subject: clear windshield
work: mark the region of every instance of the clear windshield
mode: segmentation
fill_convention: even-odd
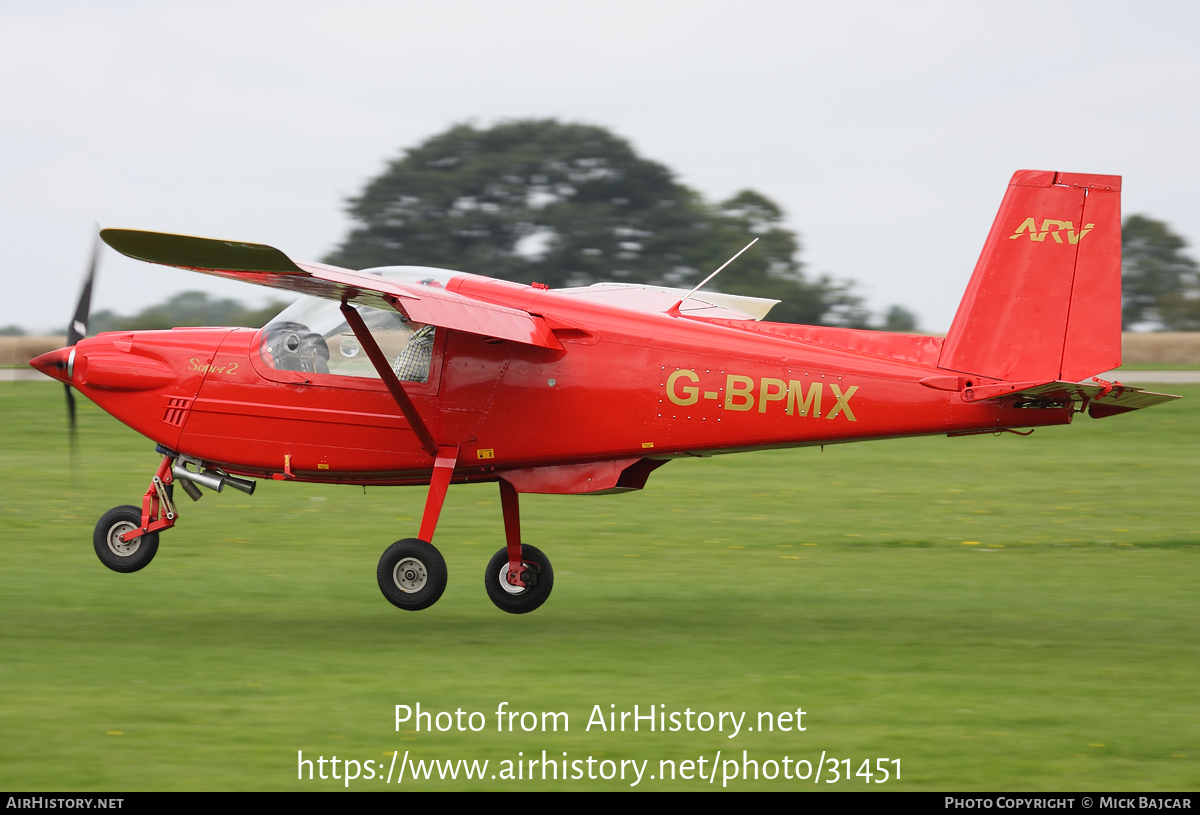
[[[264,326],[260,347],[261,358],[275,369],[378,378],[378,374],[341,313],[339,303],[319,297],[303,296],[290,305]],[[356,307],[373,337],[401,381],[428,382],[435,331],[434,327],[410,321],[395,311]],[[383,267],[364,271],[407,283],[443,287],[455,273],[445,270],[422,267]]]

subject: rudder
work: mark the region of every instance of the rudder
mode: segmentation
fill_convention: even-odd
[[[1077,381],[1121,365],[1121,268],[1120,177],[1022,170],[1014,174],[941,352],[939,368],[1005,380]]]

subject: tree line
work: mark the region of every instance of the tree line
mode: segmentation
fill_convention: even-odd
[[[134,315],[122,316],[108,309],[92,313],[87,331],[91,335],[107,331],[158,330],[180,327],[213,326],[230,326],[261,327],[285,307],[286,302],[274,300],[259,308],[250,308],[235,299],[216,299],[201,291],[186,291],[171,296],[163,302],[146,308]]]

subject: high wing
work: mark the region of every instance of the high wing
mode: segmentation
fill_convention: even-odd
[[[393,309],[420,323],[562,351],[562,347],[543,318],[521,310],[484,302],[437,288],[409,285],[381,277],[322,264],[294,261],[275,248],[265,245],[136,230],[106,229],[99,234],[109,246],[128,257],[303,294],[380,309]]]

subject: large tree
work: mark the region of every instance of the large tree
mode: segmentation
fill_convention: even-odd
[[[1130,215],[1122,226],[1122,250],[1123,326],[1127,330],[1135,326],[1153,324],[1167,330],[1200,330],[1200,276],[1196,262],[1182,251],[1187,246],[1183,238],[1173,233],[1167,224],[1141,215]]]
[[[522,282],[541,282],[558,288],[610,281],[691,287],[756,236],[761,240],[709,285],[717,291],[781,299],[770,316],[775,321],[864,325],[867,314],[848,283],[803,275],[797,235],[782,225],[783,212],[763,195],[747,190],[714,207],[679,182],[665,166],[638,156],[627,142],[602,128],[547,120],[523,120],[483,129],[461,124],[406,151],[349,203],[349,212],[358,225],[326,261],[355,268],[401,264],[445,267]]]

